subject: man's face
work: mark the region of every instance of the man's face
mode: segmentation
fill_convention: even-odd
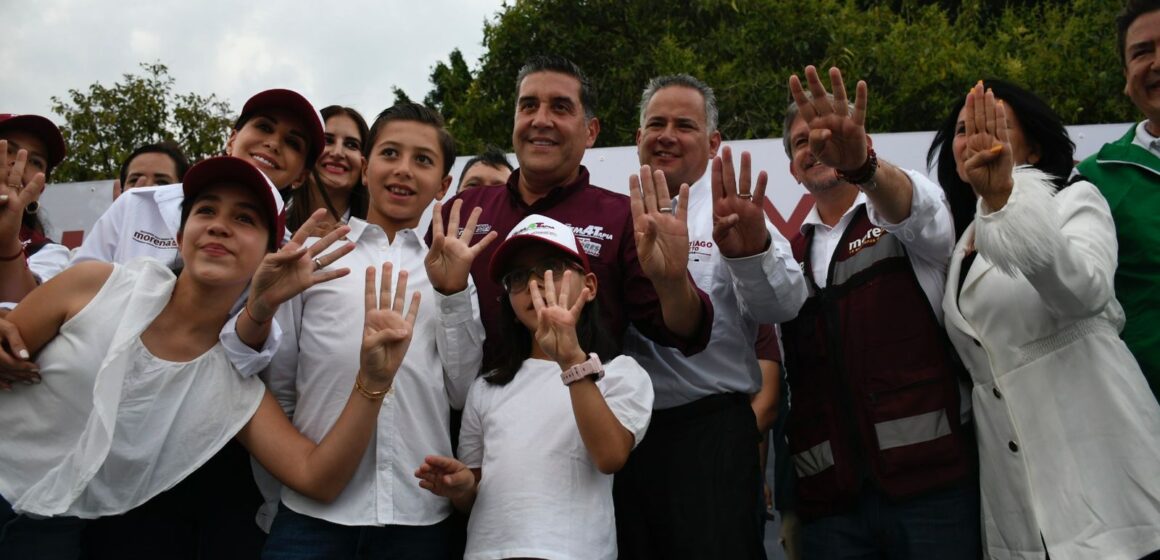
[[[459,189],[461,191],[476,187],[482,186],[501,185],[506,184],[508,179],[512,171],[505,167],[494,167],[480,160],[463,172],[463,174]]]
[[[794,120],[789,132],[791,152],[790,165],[791,174],[799,183],[811,193],[817,193],[831,189],[842,184],[833,168],[823,165],[810,151],[808,139],[810,131],[805,121],[800,116]]]
[[[562,183],[575,176],[586,149],[594,144],[599,129],[598,120],[586,118],[580,97],[580,81],[573,76],[550,71],[528,74],[520,84],[513,132],[513,144],[523,179],[540,183]]]
[[[177,177],[177,163],[165,153],[157,152],[146,152],[138,155],[131,160],[127,168],[125,181],[122,186],[123,190],[139,187],[174,184],[178,182]]]
[[[675,191],[682,184],[693,184],[704,174],[710,157],[715,156],[720,143],[720,134],[716,131],[708,132],[704,98],[698,90],[683,86],[669,86],[656,91],[645,109],[643,128],[638,130],[636,139],[640,163],[664,171],[669,189]]]
[[[1126,79],[1125,92],[1136,106],[1154,123],[1160,123],[1160,9],[1140,16],[1130,25],[1125,35],[1125,75]]]

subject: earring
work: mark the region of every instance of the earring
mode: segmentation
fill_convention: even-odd
[[[40,205],[38,201],[33,201],[25,207],[24,212],[29,215],[34,215],[38,212]]]

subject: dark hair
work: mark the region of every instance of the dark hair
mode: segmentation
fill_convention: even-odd
[[[269,232],[267,244],[267,252],[273,252],[277,251],[276,242],[284,232],[277,228],[277,221],[276,216],[268,215],[266,205],[262,205],[258,208],[262,213],[266,223]],[[204,195],[204,189],[196,196],[183,198],[181,208],[181,214],[179,223],[178,232],[182,232],[194,206]]]
[[[322,184],[315,165],[308,174],[306,182],[299,188],[292,191],[290,204],[286,211],[287,227],[292,231],[296,231],[311,215],[315,206],[314,197],[320,197],[322,205],[326,209],[337,222],[342,219],[334,206],[326,189],[321,187]],[[353,108],[336,105],[324,107],[320,112],[324,122],[335,116],[345,116],[353,120],[359,133],[361,147],[366,145],[370,133],[365,120],[359,112]],[[362,182],[360,172],[355,184],[350,191],[348,205],[351,217],[366,219],[369,197],[366,186]]]
[[[1160,0],[1128,0],[1121,12],[1117,15],[1115,22],[1118,40],[1117,49],[1123,67],[1126,68],[1127,64],[1126,53],[1126,35],[1129,28],[1135,20],[1144,15],[1160,9]]]
[[[363,153],[369,160],[371,151],[383,128],[393,121],[406,121],[422,123],[431,126],[436,129],[443,158],[443,176],[448,175],[457,156],[454,139],[445,126],[443,118],[437,111],[426,106],[411,102],[403,102],[388,108],[378,115],[370,129],[367,141],[363,143]]]
[[[176,171],[176,181],[180,183],[189,167],[190,163],[179,145],[175,141],[167,140],[162,142],[147,144],[136,148],[128,157],[124,159],[120,168],[120,180],[123,189],[127,179],[128,168],[133,160],[138,156],[149,153],[160,153],[169,157],[174,163]]]
[[[489,145],[482,153],[473,157],[467,161],[461,171],[457,185],[457,189],[461,188],[468,171],[476,164],[483,164],[498,169],[506,167],[509,171],[514,171],[514,169],[503,151],[496,147]]]
[[[706,120],[706,130],[711,133],[717,130],[719,116],[715,94],[712,88],[703,82],[688,74],[676,74],[655,77],[651,79],[642,93],[639,108],[640,127],[644,129],[647,105],[658,91],[672,86],[684,87],[695,90],[702,95]]]
[[[580,85],[580,101],[587,119],[595,118],[596,93],[589,79],[583,72],[580,67],[567,58],[556,55],[539,55],[528,59],[518,72],[516,79],[516,87],[517,95],[524,79],[530,74],[542,72],[555,72],[571,76],[577,79]]]
[[[500,296],[501,315],[500,320],[501,327],[497,332],[505,333],[506,338],[499,346],[497,356],[489,367],[495,366],[483,378],[488,382],[495,385],[505,385],[513,380],[524,362],[531,356],[532,344],[532,334],[526,326],[518,320],[511,304],[509,297],[506,293]],[[587,352],[595,352],[603,363],[616,356],[616,348],[601,319],[602,315],[597,300],[593,299],[585,305],[576,328],[579,346]]]
[[[1032,166],[1050,175],[1057,189],[1065,187],[1074,165],[1074,146],[1059,116],[1043,101],[1032,93],[1014,84],[998,80],[984,80],[984,88],[992,90],[997,100],[1002,100],[1005,106],[1012,110],[1019,122],[1028,147],[1039,155],[1039,160]],[[932,168],[937,157],[938,180],[948,199],[955,224],[956,237],[960,236],[974,218],[976,206],[976,198],[971,187],[958,176],[954,154],[953,146],[959,114],[965,103],[965,95],[953,107],[938,129],[927,155],[928,169]]]

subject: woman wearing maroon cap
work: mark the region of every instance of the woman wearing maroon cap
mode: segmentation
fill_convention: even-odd
[[[234,302],[248,289],[245,311],[259,327],[238,332],[248,344],[262,345],[277,305],[305,288],[348,274],[347,269],[325,269],[352,247],[321,254],[349,230],[341,227],[309,248],[301,247],[319,212],[281,250],[281,201],[268,179],[243,160],[225,157],[204,161],[187,173],[179,241],[184,267],[177,276],[155,260],[142,259],[126,266],[82,262],[31,293],[9,316],[21,336],[6,336],[4,352],[39,355],[41,383],[0,394],[0,449],[0,558],[79,557],[81,520],[116,515],[139,506],[187,477],[235,436],[261,463],[287,485],[320,500],[334,499],[352,474],[373,431],[379,409],[408,344],[418,305],[417,293],[404,316],[405,274],[393,296],[389,282],[375,295],[373,269],[367,270],[368,294],[359,374],[342,417],[318,445],[295,431],[260,380],[233,372],[217,338]],[[118,556],[161,555],[195,550],[216,557],[206,546],[237,544],[200,542],[197,535],[158,535],[141,526],[137,541],[118,543]],[[143,542],[161,540],[165,550],[145,549]]]
[[[0,278],[5,279],[0,285],[0,302],[17,302],[39,283],[46,281],[64,268],[68,260],[68,249],[47,238],[37,211],[39,207],[38,199],[51,172],[63,159],[66,153],[63,139],[57,127],[50,120],[34,115],[0,114]]]

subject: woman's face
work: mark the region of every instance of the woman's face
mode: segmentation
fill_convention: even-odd
[[[1008,104],[1004,104],[1008,133],[1008,138],[1012,147],[1015,165],[1033,164],[1039,161],[1039,156],[1034,150],[1025,136],[1018,118]],[[956,166],[956,170],[961,180],[968,182],[965,170],[965,152],[967,141],[965,121],[967,108],[965,104],[958,116],[955,127],[955,133],[953,143],[953,150]]]
[[[279,189],[300,185],[306,174],[305,162],[309,146],[309,141],[303,125],[295,116],[288,112],[280,110],[271,110],[254,114],[241,128],[232,133],[226,147],[226,154],[248,160],[265,173]]]
[[[530,284],[534,281],[539,288],[541,296],[545,295],[545,275],[551,269],[557,296],[564,285],[565,271],[571,271],[567,275],[570,303],[574,303],[577,295],[587,286],[590,290],[588,302],[595,298],[596,286],[595,274],[584,273],[578,262],[559,250],[543,245],[529,247],[512,260],[505,275],[505,290],[509,279],[516,281],[508,291],[509,299],[518,320],[533,333],[537,329],[538,315],[534,307]]]
[[[239,283],[244,284],[250,280],[267,251],[270,233],[260,198],[249,189],[238,185],[222,184],[204,190],[195,201],[178,239],[186,272],[204,282],[217,285]]]
[[[328,118],[325,123],[325,147],[316,167],[322,181],[329,189],[351,189],[358,183],[365,158],[362,153],[362,142],[357,124],[351,117],[343,113],[339,113]]]

